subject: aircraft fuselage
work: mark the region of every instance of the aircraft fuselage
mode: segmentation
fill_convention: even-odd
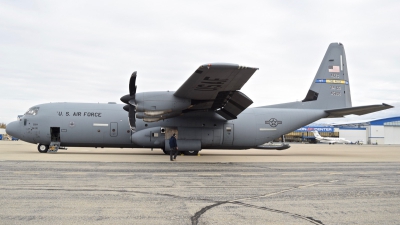
[[[137,120],[135,133],[131,131],[126,112],[122,109],[122,104],[70,103],[49,103],[34,106],[38,109],[36,115],[24,115],[19,121],[11,122],[6,129],[14,136],[31,143],[50,144],[57,137],[62,146],[135,148],[143,147],[148,148],[165,148],[165,140],[169,138],[168,132],[176,132],[178,136],[178,142],[194,141],[200,144],[201,149],[245,149],[257,147],[280,136],[327,115],[323,110],[285,109],[263,108],[249,108],[242,112],[236,120],[226,120],[213,112],[192,112],[181,116],[149,123],[142,120]]]

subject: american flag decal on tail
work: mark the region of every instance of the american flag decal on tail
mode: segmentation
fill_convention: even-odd
[[[338,72],[336,73],[340,72],[340,67],[338,66],[329,66],[329,70],[328,68],[329,72]]]

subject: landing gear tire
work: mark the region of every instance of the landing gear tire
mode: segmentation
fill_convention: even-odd
[[[184,154],[187,155],[198,155],[198,152],[200,151],[185,151]]]
[[[41,153],[47,153],[49,148],[49,146],[47,145],[39,144],[38,147],[38,151]]]

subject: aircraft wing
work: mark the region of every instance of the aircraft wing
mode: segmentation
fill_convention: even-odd
[[[235,64],[213,63],[211,64],[206,64],[199,67],[174,94],[177,97],[191,99],[192,101],[192,107],[188,110],[213,110],[226,119],[236,119],[241,112],[254,102],[244,94],[239,91],[255,72],[259,68],[254,68],[242,66]]]
[[[387,109],[392,108],[394,107],[392,106],[384,103],[380,105],[375,105],[363,106],[346,108],[338,109],[326,110],[325,113],[326,111],[329,115],[325,118],[331,118],[344,117],[342,116],[353,114],[358,115],[362,115]]]

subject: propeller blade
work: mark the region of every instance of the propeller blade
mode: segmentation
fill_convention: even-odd
[[[126,105],[122,108],[126,111],[129,112],[129,105]]]
[[[136,128],[136,105],[135,96],[137,88],[136,83],[137,72],[136,71],[132,73],[129,83],[129,95],[126,95],[120,98],[121,101],[127,104],[127,105],[124,106],[123,109],[128,112],[129,123],[131,128],[132,132],[135,132]]]
[[[135,116],[136,112],[136,107],[132,105],[129,105],[129,120],[131,128],[137,127],[136,126],[136,120]]]
[[[129,118],[129,121],[132,131],[135,127],[136,129],[136,119],[134,118]]]
[[[136,83],[136,79],[137,73],[136,71],[132,73],[129,84],[129,90],[130,96],[134,96],[136,93],[136,91],[137,87],[135,81]]]
[[[136,107],[133,105],[129,105],[129,115],[130,119],[132,116],[134,119],[136,112]]]
[[[127,104],[134,105],[136,105],[136,103],[135,99],[130,99],[132,100],[129,100]],[[135,109],[136,111],[136,108]]]
[[[128,104],[129,104],[129,102],[131,98],[131,96],[130,95],[126,95],[120,98],[120,99],[123,103]]]

